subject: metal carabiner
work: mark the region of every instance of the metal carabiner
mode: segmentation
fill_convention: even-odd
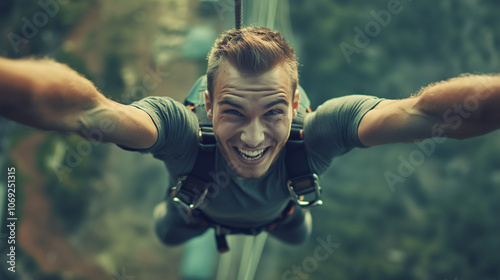
[[[288,180],[287,187],[291,195],[291,199],[299,205],[304,208],[322,205],[322,200],[320,199],[321,195],[321,188],[319,184],[319,177],[314,173],[311,174],[294,178]],[[295,184],[299,183],[306,183],[310,186],[302,187],[299,189],[300,194],[298,194],[294,185],[294,181]],[[307,201],[300,197],[310,193],[314,193],[314,197],[311,201]],[[311,189],[313,190],[304,192],[304,190]]]
[[[191,216],[192,211],[198,207],[203,203],[206,196],[208,192],[208,188],[206,188],[197,196],[196,191],[201,192],[195,188],[182,192],[184,185],[188,182],[191,184],[201,184],[205,185],[204,182],[190,176],[181,176],[177,182],[176,186],[172,187],[170,195],[172,201],[178,205],[183,209]]]

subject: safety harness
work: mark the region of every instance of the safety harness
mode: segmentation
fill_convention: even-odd
[[[309,111],[305,106],[300,105],[297,115],[293,120],[290,136],[286,144],[285,159],[287,172],[289,177],[286,186],[290,194],[290,202],[281,215],[269,224],[256,228],[250,228],[242,229],[216,223],[209,218],[199,208],[205,201],[210,185],[216,183],[210,175],[213,171],[215,164],[215,151],[217,143],[214,134],[211,120],[207,118],[203,96],[206,89],[206,76],[202,76],[198,80],[185,101],[185,105],[195,113],[199,122],[199,152],[195,163],[190,173],[179,178],[177,185],[170,189],[169,196],[173,202],[179,205],[188,215],[200,217],[209,226],[214,228],[219,252],[229,251],[225,236],[229,234],[241,234],[256,235],[265,230],[269,231],[275,228],[278,223],[286,217],[294,212],[296,204],[302,207],[310,207],[323,204],[320,199],[321,191],[317,175],[311,169],[308,163],[306,150],[302,137],[302,128],[305,115]],[[299,85],[299,89],[305,97],[303,90]]]

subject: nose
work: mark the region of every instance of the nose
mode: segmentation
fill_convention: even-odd
[[[265,136],[264,132],[265,128],[259,119],[255,119],[253,120],[252,120],[243,127],[241,137],[241,141],[245,143],[248,147],[253,148],[257,147],[264,141],[265,137]]]

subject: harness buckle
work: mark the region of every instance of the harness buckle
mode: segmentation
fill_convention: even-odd
[[[198,133],[200,150],[206,152],[212,152],[214,151],[217,144],[213,129],[211,126],[200,126]]]
[[[183,209],[191,216],[193,210],[203,204],[206,196],[208,192],[208,189],[205,182],[194,177],[185,175],[187,176],[181,176],[177,182],[176,186],[172,187],[170,194],[172,201],[178,205]]]
[[[299,205],[304,208],[322,205],[321,194],[321,188],[319,184],[319,177],[314,173],[289,179],[287,183],[287,187],[291,195],[291,199]],[[312,199],[306,200],[305,195],[313,195]]]

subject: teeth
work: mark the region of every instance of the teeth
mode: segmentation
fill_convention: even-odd
[[[247,151],[239,149],[240,153],[242,153],[248,156],[256,156],[262,153],[263,153],[264,149],[259,150],[255,151]]]
[[[237,149],[239,153],[244,159],[251,160],[256,160],[262,157],[264,153],[265,149],[254,151],[243,150],[238,148],[239,149]]]

